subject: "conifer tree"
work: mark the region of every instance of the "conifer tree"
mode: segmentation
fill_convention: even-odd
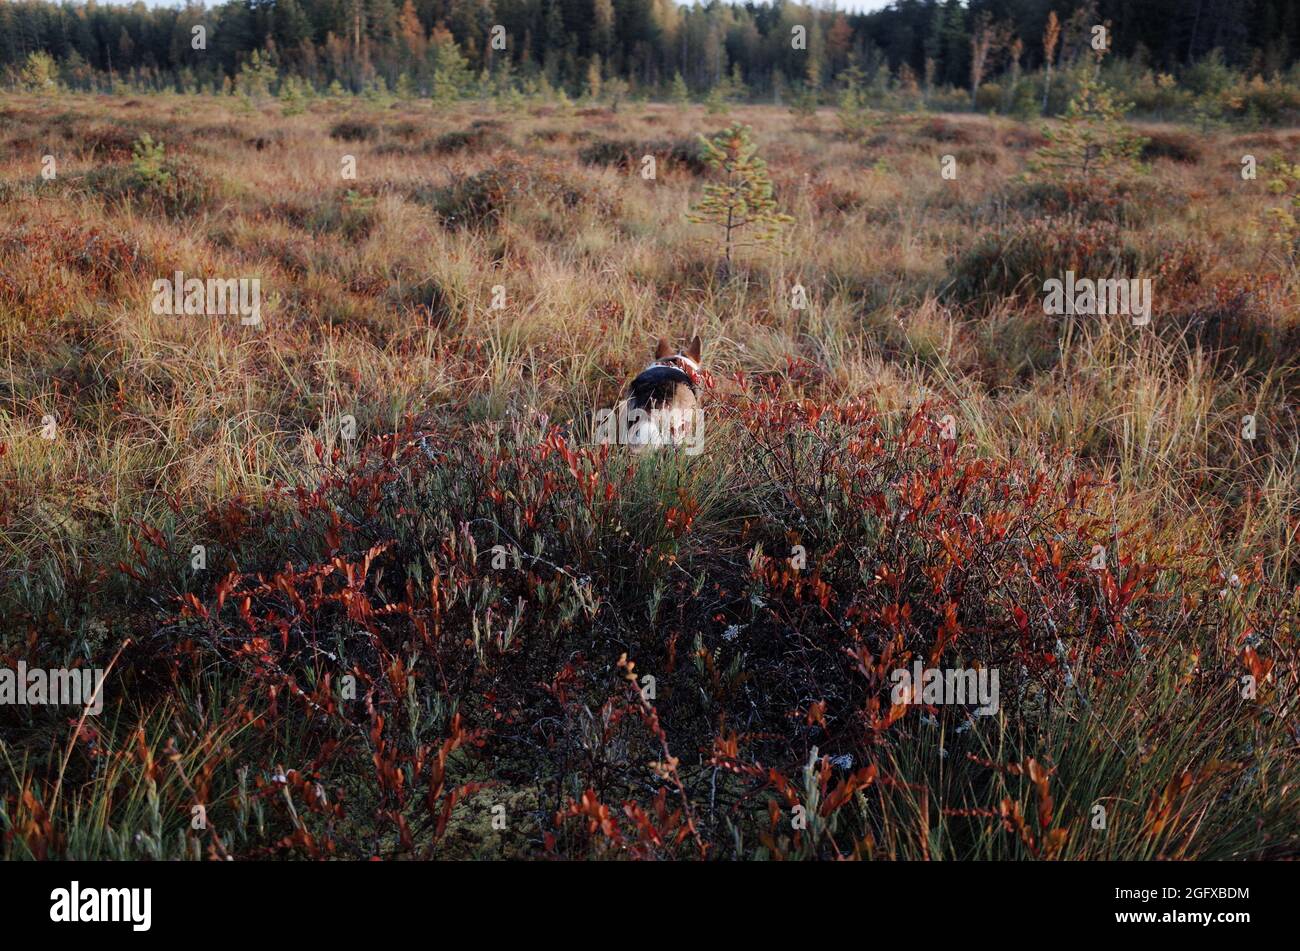
[[[261,100],[270,96],[272,86],[278,82],[278,71],[269,53],[264,55],[261,51],[254,49],[236,76],[236,84],[241,95],[253,100]]]
[[[837,115],[846,136],[859,141],[866,139],[875,132],[880,123],[882,117],[869,106],[870,97],[865,87],[865,75],[857,63],[853,63],[842,74],[844,87],[839,96]]]
[[[51,92],[57,90],[57,67],[53,58],[44,52],[34,52],[29,54],[19,74],[19,82],[22,88],[32,92]]]
[[[449,31],[436,27],[432,37],[434,65],[432,99],[443,104],[461,97],[470,84],[471,76],[466,59]]]
[[[1095,177],[1104,178],[1135,164],[1146,141],[1123,124],[1123,117],[1132,106],[1117,100],[1113,91],[1097,80],[1091,71],[1083,70],[1077,91],[1071,99],[1058,127],[1044,127],[1043,134],[1050,142],[1038,151],[1029,166],[1035,173],[1056,173],[1067,180],[1089,182]]]
[[[707,183],[703,200],[692,207],[686,218],[693,223],[713,225],[719,230],[728,268],[732,263],[733,249],[742,242],[768,244],[774,243],[785,226],[794,220],[791,216],[778,212],[771,181],[765,162],[759,157],[748,126],[737,123],[711,139],[701,136],[705,160],[709,166],[722,174],[723,181]]]
[[[682,76],[680,71],[676,71],[673,77],[670,94],[670,101],[677,103],[685,103],[689,101],[690,97],[689,89]]]
[[[1272,176],[1269,181],[1269,191],[1284,198],[1284,204],[1268,209],[1267,216],[1271,236],[1288,256],[1294,258],[1300,256],[1300,163],[1293,164],[1281,158],[1274,160],[1271,166]]]

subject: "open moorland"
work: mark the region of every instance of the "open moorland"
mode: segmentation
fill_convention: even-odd
[[[310,100],[298,114],[228,96],[9,95],[0,102],[0,644],[5,666],[106,669],[102,713],[26,705],[0,709],[0,857],[23,857],[1276,858],[1300,855],[1298,391],[1300,287],[1294,244],[1277,240],[1289,194],[1273,162],[1300,154],[1300,130],[1143,125],[1137,161],[1079,187],[1038,164],[1053,124],[971,114],[898,114],[849,130],[835,112],[741,105],[719,115],[697,104]],[[593,414],[615,405],[662,335],[681,346],[695,332],[704,340],[703,451],[641,453],[593,441]],[[736,123],[749,127],[785,222],[776,241],[736,246],[729,265],[716,227],[687,217],[718,177],[699,141]],[[1150,279],[1150,319],[1044,313],[1044,282],[1067,275]],[[973,716],[973,704],[892,703],[893,671],[916,664],[999,673],[997,712]],[[259,281],[260,317],[165,312],[154,283],[187,278]]]

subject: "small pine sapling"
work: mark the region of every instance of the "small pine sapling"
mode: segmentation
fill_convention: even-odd
[[[728,270],[732,262],[733,249],[745,239],[750,243],[773,244],[778,238],[783,228],[794,221],[792,217],[778,211],[766,163],[756,155],[757,148],[748,126],[737,123],[711,139],[701,136],[706,164],[724,175],[723,181],[706,184],[704,198],[691,208],[686,218],[693,223],[714,225],[719,229]]]
[[[863,141],[875,133],[884,117],[869,106],[869,95],[865,85],[865,74],[855,63],[843,72],[844,87],[838,99],[837,116],[846,137],[858,141]]]
[[[1112,91],[1085,70],[1058,127],[1047,126],[1042,130],[1049,143],[1038,151],[1030,164],[1031,171],[1038,174],[1063,177],[1068,184],[1089,183],[1096,179],[1106,180],[1121,171],[1136,166],[1146,139],[1132,132],[1122,121],[1131,105],[1117,101]]]
[[[1272,176],[1268,183],[1269,191],[1284,198],[1284,204],[1268,209],[1267,218],[1272,238],[1290,258],[1300,257],[1300,163],[1293,164],[1278,157],[1270,166]]]

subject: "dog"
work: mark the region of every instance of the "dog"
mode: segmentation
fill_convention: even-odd
[[[623,406],[628,444],[632,452],[637,453],[667,445],[683,447],[688,454],[697,454],[702,447],[703,423],[700,396],[703,385],[700,336],[695,335],[684,352],[675,353],[665,338],[658,339],[653,362],[632,380]]]

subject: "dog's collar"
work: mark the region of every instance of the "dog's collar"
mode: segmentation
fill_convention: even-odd
[[[687,374],[692,376],[701,372],[701,367],[696,361],[684,354],[676,354],[676,355],[658,360],[653,361],[646,369],[651,369],[658,366],[671,366],[671,361],[681,361],[691,371]]]

